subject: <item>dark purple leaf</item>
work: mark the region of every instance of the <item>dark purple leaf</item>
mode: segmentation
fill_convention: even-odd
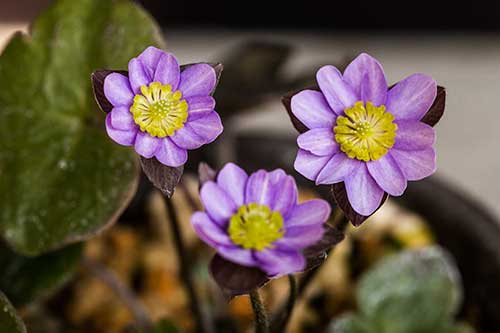
[[[320,241],[313,245],[303,250],[303,254],[307,261],[307,265],[305,271],[312,269],[318,266],[325,261],[328,255],[329,250],[334,247],[343,240],[345,236],[343,232],[337,228],[329,225],[325,223],[325,232],[323,237]]]
[[[291,101],[293,97],[294,96],[302,91],[307,90],[320,90],[316,87],[310,87],[312,88],[303,89],[289,93],[286,95],[282,97],[282,103],[284,106],[287,112],[294,127],[299,133],[303,133],[309,130],[306,125],[305,125],[292,113],[291,106]]]
[[[223,292],[229,299],[235,296],[246,294],[257,288],[261,287],[269,281],[266,273],[255,267],[248,267],[233,263],[216,254],[210,264],[210,271],[212,276],[217,284]]]
[[[199,186],[201,187],[205,182],[210,181],[215,181],[217,173],[215,170],[210,167],[207,163],[203,162],[201,162],[198,167]]]
[[[170,198],[173,194],[176,186],[178,184],[183,173],[183,166],[177,167],[170,167],[162,164],[155,157],[148,159],[140,156],[140,160],[142,168],[147,177],[152,183],[155,187],[159,189],[163,194]]]
[[[112,73],[118,73],[124,75],[128,77],[128,71],[112,70],[97,70],[92,73],[91,78],[93,89],[95,99],[97,103],[101,110],[107,114],[111,111],[113,107],[111,103],[107,99],[104,94],[104,81],[107,76]]]
[[[346,190],[344,182],[343,182],[332,185],[331,189],[333,197],[335,201],[338,206],[344,213],[349,220],[354,226],[358,226],[362,224],[369,216],[365,216],[358,213],[352,208],[348,199]],[[379,206],[377,210],[381,207],[388,197],[387,193],[384,193],[384,195]]]
[[[434,126],[440,120],[444,113],[446,97],[446,91],[444,87],[438,85],[437,89],[437,93],[436,98],[434,102],[429,110],[424,116],[421,121],[431,126]]]
[[[307,131],[309,129],[292,113],[291,108],[291,100],[295,93],[294,93],[282,97],[282,102],[294,127],[299,133],[303,133]]]

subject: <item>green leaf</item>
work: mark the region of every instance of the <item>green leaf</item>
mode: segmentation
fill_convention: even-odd
[[[362,277],[357,290],[357,300],[360,311],[359,324],[370,328],[369,332],[398,333],[402,332],[411,333],[427,332],[446,333],[452,333],[453,317],[457,312],[462,300],[462,291],[459,273],[451,257],[444,250],[437,247],[431,247],[424,249],[407,251],[384,258]],[[345,332],[358,332],[359,330],[354,329],[350,326],[346,326]]]
[[[366,324],[364,319],[354,314],[347,314],[336,320],[332,323],[328,329],[328,333],[372,333],[371,327]]]
[[[90,75],[94,70],[103,68],[126,69],[128,60],[138,54],[149,45],[161,46],[160,32],[152,19],[141,9],[129,1],[111,0],[59,0],[36,20],[32,28],[31,37],[20,34],[14,36],[0,57],[0,196],[0,232],[13,249],[25,255],[37,255],[73,242],[89,238],[114,222],[128,203],[135,191],[138,177],[138,165],[132,150],[113,143],[107,136],[104,129],[104,114],[97,110],[90,84]]]
[[[178,328],[170,321],[166,319],[162,319],[156,324],[154,329],[153,329],[152,333],[178,333],[180,332]]]
[[[433,331],[455,314],[462,300],[462,294],[459,274],[450,256],[436,246],[424,249],[404,252],[384,259],[362,278],[357,291],[357,298],[361,312],[369,318],[376,319],[378,323],[385,328],[385,332],[410,332]]]
[[[5,295],[0,291],[0,332],[11,333],[26,333],[26,329],[24,324],[17,314],[16,310],[11,304]]]
[[[56,290],[69,280],[77,268],[80,260],[82,246],[78,243],[53,252],[37,257],[25,257],[17,254],[5,247],[0,247],[0,267],[2,267],[2,273],[0,276],[0,289],[5,290],[10,300],[17,306],[21,306],[41,297],[47,296]]]

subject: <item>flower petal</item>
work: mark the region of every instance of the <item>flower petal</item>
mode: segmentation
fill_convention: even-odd
[[[256,251],[254,255],[259,263],[259,267],[265,271],[271,277],[277,277],[301,271],[305,268],[306,261],[303,255],[297,251],[285,251],[270,249],[266,249],[261,251]]]
[[[398,83],[388,92],[386,106],[386,110],[392,114],[393,114],[396,120],[420,120],[430,108],[436,98],[437,88],[435,80],[430,76],[423,74],[413,74]]]
[[[169,137],[163,138],[159,148],[156,152],[155,156],[162,164],[173,167],[178,167],[186,163],[187,159],[187,153],[186,149],[181,148],[176,145]]]
[[[320,172],[331,158],[330,156],[318,156],[311,153],[305,150],[299,149],[295,160],[294,165],[295,170],[305,177],[310,180],[315,181],[317,177]]]
[[[162,50],[152,46],[150,46],[144,50],[137,58],[142,62],[146,69],[148,73],[149,77],[153,77],[159,61],[162,55],[166,53],[166,52]]]
[[[210,219],[210,218],[206,213],[202,212],[195,212],[191,218],[191,222],[195,231],[202,240],[209,245],[215,248],[222,245],[225,246],[232,246],[233,244],[228,236],[220,227],[220,226]]]
[[[122,107],[116,107],[112,109],[111,113],[111,124],[115,129],[122,130],[131,130],[136,129],[137,125],[135,124],[133,116],[128,107]]]
[[[341,74],[338,69],[333,66],[328,65],[323,67],[318,71],[316,76],[319,86],[330,106],[338,115],[342,114],[345,109],[361,99],[360,97],[350,85],[343,79]]]
[[[318,156],[331,156],[338,151],[339,147],[338,143],[335,140],[334,133],[332,128],[314,128],[300,135],[297,139],[297,143],[299,147],[312,153]]]
[[[114,141],[119,144],[126,146],[132,146],[135,141],[138,129],[128,130],[124,131],[113,128],[111,124],[111,113],[106,116],[105,126],[108,136]]]
[[[217,112],[213,111],[206,116],[192,121],[188,121],[185,126],[189,128],[196,134],[204,139],[204,145],[213,142],[223,131],[223,126],[220,118]]]
[[[201,200],[205,209],[210,217],[215,221],[222,227],[225,228],[231,216],[236,212],[237,208],[235,203],[228,193],[227,193],[213,181],[209,181],[204,184],[201,189],[200,194]]]
[[[216,85],[217,80],[215,71],[210,65],[206,64],[194,64],[185,69],[181,74],[179,87],[178,88],[182,93],[184,97],[203,96],[210,95],[213,91]]]
[[[193,121],[204,117],[210,114],[214,110],[215,106],[215,99],[211,96],[192,96],[194,97],[189,97],[185,99],[188,105],[188,121]]]
[[[352,173],[364,163],[356,159],[350,158],[343,152],[340,152],[332,156],[317,176],[316,181],[316,185],[323,184],[332,184],[337,183],[342,181]]]
[[[375,161],[371,161],[366,163],[368,170],[371,175],[377,183],[383,190],[389,194],[394,196],[398,196],[402,195],[407,186],[407,182],[405,176],[394,159],[390,154],[386,154]]]
[[[275,194],[270,207],[272,211],[277,211],[281,212],[282,216],[286,218],[297,203],[298,191],[295,180],[292,176],[287,175],[281,178],[279,182],[273,185]]]
[[[303,249],[321,240],[325,231],[322,224],[314,224],[316,225],[311,225],[288,227],[286,228],[284,237],[273,244],[279,248],[286,249]]]
[[[138,131],[135,142],[135,149],[138,154],[146,158],[150,158],[154,156],[156,152],[160,147],[163,139],[152,137],[149,133]]]
[[[331,211],[331,207],[325,200],[317,199],[313,199],[295,206],[287,220],[285,222],[285,228],[297,226],[303,226],[322,225],[329,218]]]
[[[140,90],[141,86],[145,85],[149,85],[150,82],[152,82],[152,78],[148,73],[145,67],[141,61],[137,58],[134,58],[129,61],[128,67],[129,73],[129,79],[132,90],[136,94],[140,94]]]
[[[217,250],[218,254],[222,257],[234,263],[237,263],[246,266],[250,267],[254,267],[258,265],[256,260],[253,255],[251,250],[245,249],[239,247],[233,246],[219,246]]]
[[[182,148],[190,150],[198,148],[205,144],[205,139],[194,132],[193,128],[187,123],[180,129],[176,130],[174,134],[170,138],[176,145]]]
[[[384,194],[384,192],[378,185],[368,171],[365,165],[358,168],[348,177],[344,179],[348,199],[353,209],[358,213],[365,216],[370,216],[379,206]]]
[[[177,60],[174,55],[164,52],[161,56],[155,69],[153,81],[171,85],[173,91],[177,90],[180,78],[180,68]]]
[[[291,109],[293,114],[306,126],[311,129],[314,128],[332,128],[337,117],[328,104],[322,92],[311,90],[304,90],[293,96],[291,100]]]
[[[248,177],[247,173],[237,165],[233,163],[227,163],[220,171],[217,177],[217,183],[221,189],[222,189],[232,198],[236,205],[240,206],[244,204],[245,193],[245,189]]]
[[[212,111],[205,116],[205,117],[190,121],[188,120],[181,129],[177,130],[171,138],[178,146],[187,149],[196,149],[204,145],[212,142],[223,132],[223,127],[220,118],[216,111]]]
[[[255,203],[265,205],[269,207],[274,196],[273,186],[271,184],[269,173],[264,170],[260,170],[250,175],[250,176],[247,182],[245,193],[245,203]]]
[[[409,120],[410,121],[401,120],[396,122],[398,128],[396,134],[396,139],[395,143],[393,147],[400,150],[420,150],[431,147],[435,141],[435,132],[433,128],[429,125],[423,123],[419,121]]]
[[[411,181],[416,180],[420,180],[433,174],[436,170],[436,156],[435,151],[432,147],[423,150],[413,151],[407,151],[396,149],[392,149],[389,153],[393,156],[406,178]]]
[[[104,84],[104,92],[105,96],[110,103],[114,106],[125,106],[129,107],[132,105],[134,96],[130,86],[129,79],[125,76],[121,74],[117,73],[112,73],[105,77]]]
[[[376,59],[365,53],[362,53],[348,65],[344,72],[344,80],[353,88],[357,95],[361,97],[364,102],[368,102],[369,101],[378,106],[385,104],[387,93],[387,83],[383,69],[380,63]]]
[[[281,169],[277,169],[267,173],[265,170],[260,170],[252,174],[248,179],[245,191],[245,203],[255,203],[265,205],[271,208],[282,209],[281,214],[286,215],[290,206],[291,202],[297,198],[297,190],[293,178],[289,176]],[[288,198],[284,198],[286,196],[290,196]],[[281,196],[283,194],[283,199]]]

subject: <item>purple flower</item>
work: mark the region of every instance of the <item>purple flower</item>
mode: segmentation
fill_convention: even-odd
[[[421,121],[433,104],[437,91],[436,83],[430,76],[422,74],[413,74],[389,89],[382,67],[377,60],[366,54],[361,54],[348,65],[343,75],[334,66],[324,66],[317,73],[317,80],[320,90],[304,90],[291,97],[291,112],[308,129],[297,138],[299,149],[294,168],[300,173],[317,184],[332,184],[344,182],[349,202],[355,211],[364,216],[369,216],[379,207],[386,193],[397,197],[405,191],[408,180],[420,180],[434,173],[436,169],[436,157],[434,148],[435,136],[434,128]]]
[[[116,142],[122,145],[133,146],[138,154],[146,158],[154,157],[163,164],[172,167],[182,166],[187,160],[187,150],[195,149],[213,141],[221,134],[223,129],[219,115],[214,111],[215,101],[211,95],[217,83],[216,73],[211,65],[203,63],[191,65],[181,72],[180,67],[175,56],[154,47],[149,47],[136,58],[131,59],[128,65],[128,76],[115,72],[106,76],[104,83],[104,95],[113,108],[106,118],[106,127],[108,135]]]
[[[248,176],[245,171],[230,162],[219,173],[215,181],[208,181],[203,184],[200,193],[205,212],[196,212],[191,219],[194,228],[201,239],[216,250],[218,254],[229,261],[245,266],[259,268],[270,277],[276,277],[300,271],[306,267],[306,260],[301,251],[321,240],[324,233],[324,223],[330,215],[330,205],[324,200],[316,199],[297,204],[297,189],[295,180],[280,169],[269,172],[260,170]]]

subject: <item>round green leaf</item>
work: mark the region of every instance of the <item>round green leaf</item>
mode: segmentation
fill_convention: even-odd
[[[423,249],[406,251],[383,259],[371,270],[363,276],[357,290],[358,305],[363,316],[370,320],[372,326],[378,329],[373,331],[391,333],[406,332],[410,333],[425,332],[448,332],[453,317],[457,312],[462,300],[462,290],[460,276],[451,256],[438,246]]]
[[[11,333],[26,333],[26,329],[24,324],[17,314],[16,310],[10,303],[6,296],[0,291],[0,332]]]
[[[59,250],[55,251],[36,257],[25,257],[17,254],[5,247],[0,247],[0,267],[2,267],[2,273],[0,276],[0,289],[5,291],[12,303],[18,307],[26,304],[40,297],[48,296],[69,280],[78,267],[81,255],[81,244],[74,244]]]
[[[117,145],[108,138],[104,129],[104,114],[97,109],[91,88],[90,74],[98,68],[126,69],[128,60],[150,45],[162,46],[159,30],[152,19],[141,9],[129,1],[111,0],[59,0],[36,20],[32,28],[31,37],[16,33],[0,57],[0,199],[0,232],[14,250],[25,255],[38,255],[72,242],[89,238],[114,222],[128,203],[135,191],[138,177],[138,164],[131,149]]]

